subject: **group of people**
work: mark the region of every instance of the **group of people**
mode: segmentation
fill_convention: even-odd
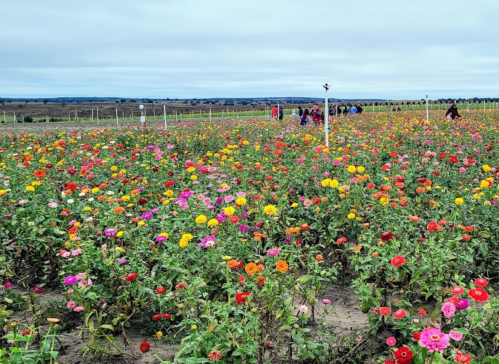
[[[292,111],[291,120],[299,118],[301,126],[310,125],[314,125],[318,126],[324,123],[324,112],[319,108],[318,103],[314,103],[312,108],[310,111],[308,108],[302,109],[302,107],[298,105],[298,116],[294,110]],[[350,114],[362,114],[363,110],[362,105],[346,106],[339,106],[333,105],[329,110],[329,116],[338,116]],[[458,112],[456,104],[452,103],[447,111],[445,115],[446,118],[454,120],[461,117]],[[282,107],[276,105],[272,110],[272,118],[282,120],[284,115]],[[397,109],[393,108],[393,111],[401,111],[400,107]]]

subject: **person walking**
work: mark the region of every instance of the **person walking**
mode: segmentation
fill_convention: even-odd
[[[283,109],[280,105],[278,112],[280,122],[281,121],[283,120]]]
[[[298,106],[298,116],[301,118],[302,117],[304,112],[301,106]]]

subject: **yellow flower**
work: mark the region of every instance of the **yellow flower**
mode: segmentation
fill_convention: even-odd
[[[99,188],[96,187],[91,190],[92,193],[96,193],[99,192]]]
[[[389,202],[388,198],[386,198],[382,197],[380,200],[381,205],[386,206]]]
[[[234,215],[235,211],[234,207],[228,206],[230,207],[228,207],[224,209],[224,213],[228,216],[230,216]]]
[[[330,185],[331,181],[332,180],[328,178],[321,181],[321,183],[322,187],[326,187]]]
[[[168,190],[163,194],[170,198],[171,197],[175,196],[174,195],[174,192],[172,190]]]
[[[359,166],[357,169],[357,170],[359,173],[363,173],[365,170],[366,169],[362,166]]]
[[[185,239],[189,241],[193,239],[193,235],[191,234],[184,234],[182,237],[182,239]]]
[[[203,215],[199,215],[195,220],[197,224],[204,224],[207,220],[206,216]]]
[[[209,220],[207,225],[210,227],[215,226],[219,224],[218,220],[214,219],[211,219]]]
[[[191,329],[194,330],[198,329],[197,328],[197,325],[191,325]]]
[[[7,191],[5,190],[0,190],[0,195],[3,195],[7,193]]]
[[[188,173],[191,173],[195,171],[196,169],[193,167],[189,167],[187,170]]]
[[[455,204],[458,205],[460,205],[464,203],[464,200],[461,198],[456,198],[455,200]]]
[[[349,173],[353,174],[356,173],[357,170],[355,166],[351,165],[347,167],[347,169]]]
[[[117,167],[117,166],[113,166],[109,169],[114,172],[115,170],[116,172],[118,168]]]
[[[163,334],[161,331],[158,331],[156,334],[156,338],[159,340],[162,338]]]
[[[295,203],[292,204],[291,207],[295,208],[299,206],[299,204],[295,202]]]
[[[190,179],[193,181],[196,181],[198,179],[197,175],[191,175]]]
[[[276,214],[277,210],[275,206],[273,205],[268,205],[264,207],[264,213],[271,216]]]
[[[488,165],[483,165],[482,168],[485,172],[489,172],[491,171],[491,167]]]
[[[329,186],[332,188],[336,188],[339,184],[340,183],[336,180],[331,180]]]
[[[182,238],[179,243],[179,247],[183,249],[187,247],[188,246],[188,242],[190,242],[186,239]]]
[[[119,231],[116,235],[117,237],[121,237],[122,236],[124,232],[123,231]]]
[[[349,213],[351,214],[348,214],[347,218],[350,219],[354,219],[356,215],[353,213]]]
[[[240,206],[243,206],[247,204],[247,200],[245,198],[241,197],[236,199],[236,204]]]
[[[139,220],[138,225],[141,226],[145,225],[145,222],[144,221],[140,221]]]
[[[26,189],[26,191],[30,192],[35,191],[35,188],[31,186],[27,186]]]
[[[483,188],[487,188],[489,187],[489,183],[485,180],[481,181],[480,187]]]

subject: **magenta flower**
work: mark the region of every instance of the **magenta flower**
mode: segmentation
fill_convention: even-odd
[[[64,283],[66,286],[73,285],[78,283],[78,278],[75,276],[69,276],[65,278]]]
[[[274,256],[274,257],[278,255],[280,251],[276,248],[272,248],[267,251],[267,255],[269,255]]]
[[[443,351],[449,344],[449,336],[437,329],[428,329],[422,332],[420,342],[421,346],[426,348],[432,353],[435,351],[439,351],[441,354]]]
[[[141,219],[146,220],[152,219],[154,215],[150,212],[145,212],[147,213],[143,213],[141,216]]]
[[[76,302],[74,301],[69,301],[66,306],[67,306],[67,308],[72,310],[73,309],[76,307]]]
[[[5,288],[7,289],[12,287],[12,283],[11,282],[8,282],[4,283],[3,287],[4,285],[4,289]]]
[[[396,339],[394,337],[391,337],[387,338],[386,342],[388,346],[395,346],[396,344]]]
[[[116,234],[116,230],[113,228],[109,228],[105,230],[105,236],[109,238],[114,237]]]
[[[331,304],[331,300],[326,298],[323,298],[322,301],[324,304]]]
[[[248,232],[250,228],[249,227],[249,226],[244,225],[240,225],[238,228],[240,232]]]
[[[456,306],[457,310],[463,310],[467,309],[469,305],[469,301],[467,299],[459,298],[459,303],[457,307]]]

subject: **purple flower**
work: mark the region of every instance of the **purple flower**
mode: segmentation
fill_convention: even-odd
[[[78,283],[78,278],[75,276],[69,276],[65,278],[64,283],[66,286],[73,285]]]
[[[249,226],[244,225],[240,225],[238,228],[240,232],[248,232],[250,228],[249,227]]]
[[[247,212],[248,211],[243,211],[242,213],[241,211],[240,217],[243,219],[247,219],[249,216]]]
[[[224,219],[224,218],[220,216],[216,216],[215,218],[219,223],[223,223]]]
[[[41,294],[43,292],[43,288],[39,286],[34,286],[32,289],[33,292],[37,294]]]
[[[284,241],[285,244],[287,244],[291,243],[292,239],[288,237],[288,239],[287,237]]]
[[[151,211],[151,213],[156,214],[159,210],[159,208],[153,208]]]
[[[120,258],[119,257],[118,262],[121,264],[126,264],[127,262],[127,260]]]
[[[181,196],[182,198],[186,199],[192,196],[192,192],[188,191],[184,192],[183,192]]]
[[[105,230],[105,236],[109,238],[114,237],[116,234],[116,230],[113,228],[109,228]]]
[[[456,308],[458,310],[463,310],[467,309],[469,305],[469,301],[467,299],[459,298],[459,303]]]
[[[148,145],[146,148],[149,150],[154,150],[156,147],[153,145]]]
[[[8,282],[4,283],[3,287],[4,285],[4,289],[5,288],[7,289],[12,287],[12,283],[11,282]]]
[[[167,240],[167,237],[163,235],[159,235],[156,239],[155,238],[156,242],[163,242]]]
[[[146,220],[152,219],[155,216],[150,212],[146,212],[141,215],[141,219]]]
[[[218,205],[222,204],[223,202],[223,198],[220,197],[216,199],[215,204]]]

